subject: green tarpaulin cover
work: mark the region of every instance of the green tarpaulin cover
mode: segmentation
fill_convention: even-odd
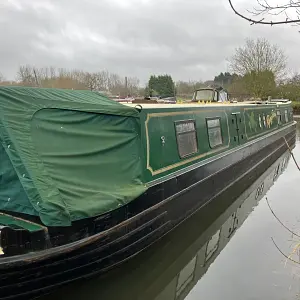
[[[44,224],[48,226],[70,226],[72,221],[94,216],[113,210],[131,201],[143,193],[146,189],[142,179],[142,174],[140,140],[140,119],[136,110],[111,100],[95,92],[21,87],[0,87],[0,137],[1,141],[0,152],[0,211],[12,211],[39,216]]]

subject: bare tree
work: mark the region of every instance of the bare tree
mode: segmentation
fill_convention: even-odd
[[[0,82],[4,82],[5,80],[5,78],[1,72],[0,73]]]
[[[129,94],[136,95],[140,92],[139,79],[135,77],[128,77],[126,86],[124,78],[114,73],[110,73],[106,70],[92,73],[79,70],[69,70],[62,68],[47,67],[39,68],[35,68],[29,65],[20,66],[17,75],[17,77],[19,84],[29,86],[37,86],[52,88],[86,89],[119,95],[126,96]]]
[[[94,73],[90,73],[86,72],[83,77],[84,83],[87,87],[88,89],[92,90],[96,90],[97,88],[97,83],[98,79],[96,74]]]
[[[277,45],[273,45],[269,43],[266,39],[262,38],[263,39],[252,40],[254,39],[247,39],[245,45],[237,48],[235,54],[229,59],[229,63],[231,70],[239,75],[243,76],[246,74],[254,71],[258,73],[266,71],[270,71],[274,74],[277,79],[281,78],[285,73],[286,70],[287,58],[284,52]]]
[[[19,70],[17,73],[17,80],[20,81],[23,85],[30,86],[37,86],[38,84],[38,80],[39,72],[33,67],[29,65],[24,65],[26,66],[21,66],[20,65]]]
[[[278,0],[277,4],[275,0],[273,0],[271,5],[271,1],[265,0],[257,0],[257,6],[252,9],[252,11],[248,11],[249,14],[253,16],[249,17],[238,11],[233,5],[232,0],[228,0],[231,8],[235,14],[251,23],[251,25],[255,24],[272,25],[287,24],[291,24],[300,25],[300,1],[294,0],[284,0],[284,2]],[[278,16],[282,16],[282,18],[277,21],[271,20],[273,18]],[[271,17],[271,19],[266,19],[267,15]]]
[[[127,82],[127,86],[128,92],[131,96],[132,95],[138,94],[139,86],[140,82],[138,78],[134,77],[128,77]]]

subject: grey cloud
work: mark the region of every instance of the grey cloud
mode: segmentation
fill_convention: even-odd
[[[73,68],[94,71],[105,69],[124,75],[140,77],[144,82],[151,73],[171,73],[175,79],[209,79],[219,72],[226,71],[226,58],[232,54],[235,47],[243,43],[245,38],[263,36],[287,49],[293,69],[298,67],[297,50],[300,44],[300,38],[295,28],[291,28],[252,26],[237,17],[230,11],[226,0],[151,0],[145,1],[139,0],[48,0],[1,0],[7,2],[0,10],[0,35],[1,39],[0,56],[0,71],[9,78],[13,77],[20,64],[33,64],[39,67],[50,65],[58,67]]]

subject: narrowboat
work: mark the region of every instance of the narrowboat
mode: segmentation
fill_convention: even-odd
[[[1,154],[0,177],[1,181],[0,196],[0,299],[32,298],[74,281],[89,278],[117,266],[143,250],[169,232],[239,180],[262,166],[271,165],[285,150],[294,148],[296,127],[290,101],[273,100],[231,103],[223,91],[213,89],[197,90],[191,102],[182,104],[154,104],[140,103],[123,104],[91,91],[86,91],[20,87],[0,87],[0,124]]]

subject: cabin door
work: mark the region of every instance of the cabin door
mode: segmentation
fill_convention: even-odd
[[[235,112],[231,114],[231,135],[233,140],[233,144],[235,145],[238,144],[242,144],[244,141],[244,125],[242,117],[242,114],[239,112]]]

